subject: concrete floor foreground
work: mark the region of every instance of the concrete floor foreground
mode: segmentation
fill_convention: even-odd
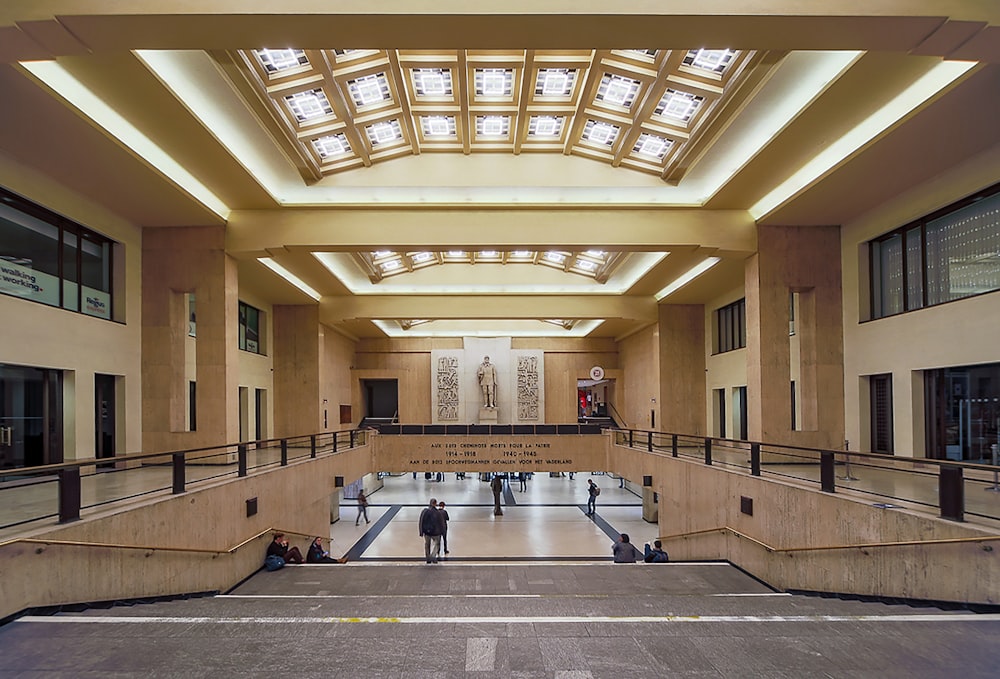
[[[1000,661],[1000,616],[787,595],[774,592],[726,563],[618,564],[566,561],[562,563],[449,563],[440,565],[356,562],[346,565],[291,566],[277,572],[257,574],[228,595],[43,616],[25,616],[0,628],[0,646],[4,654],[0,677],[319,677],[342,679],[595,679],[629,677],[995,677]]]

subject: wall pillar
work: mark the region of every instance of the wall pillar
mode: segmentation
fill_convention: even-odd
[[[274,345],[273,350],[274,420],[274,436],[278,438],[309,434],[322,430],[322,395],[320,385],[321,374],[320,351],[322,340],[320,329],[318,305],[276,305],[272,308]]]
[[[748,433],[751,440],[824,448],[841,448],[844,436],[843,327],[839,227],[793,227],[759,226],[758,231],[758,252],[747,260],[746,271]],[[790,337],[790,295],[798,292],[798,317],[794,320],[798,352],[792,352]],[[796,430],[792,429],[791,381],[796,378],[796,396],[800,415]],[[792,355],[798,355],[798,365],[792,365]]]
[[[220,445],[237,440],[239,435],[238,402],[239,359],[238,352],[238,280],[236,263],[225,251],[225,229],[220,226],[159,229],[146,229],[143,234],[142,295],[142,391],[143,453]],[[187,395],[188,387],[184,368],[189,319],[185,293],[194,293],[197,319],[196,384],[196,431],[188,431]]]
[[[704,305],[677,305],[665,304],[658,307],[659,330],[659,401],[660,421],[655,428],[660,431],[699,435],[703,435],[706,430],[706,415],[704,405],[706,401],[705,317]]]

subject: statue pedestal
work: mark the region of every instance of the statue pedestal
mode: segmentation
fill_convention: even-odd
[[[480,407],[478,422],[480,424],[498,424],[498,412],[496,408]]]

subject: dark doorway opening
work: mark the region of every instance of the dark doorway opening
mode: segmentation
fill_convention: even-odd
[[[111,375],[95,374],[95,457],[99,459],[115,457],[116,452],[116,411],[115,376]],[[113,465],[100,465],[100,468],[109,468]]]
[[[365,403],[365,417],[369,420],[375,419],[392,421],[398,418],[398,380],[363,380],[361,385]]]

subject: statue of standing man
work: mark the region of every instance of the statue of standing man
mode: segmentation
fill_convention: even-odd
[[[483,397],[483,407],[492,408],[496,408],[496,366],[490,363],[490,356],[485,356],[483,361],[477,370],[477,374]]]

